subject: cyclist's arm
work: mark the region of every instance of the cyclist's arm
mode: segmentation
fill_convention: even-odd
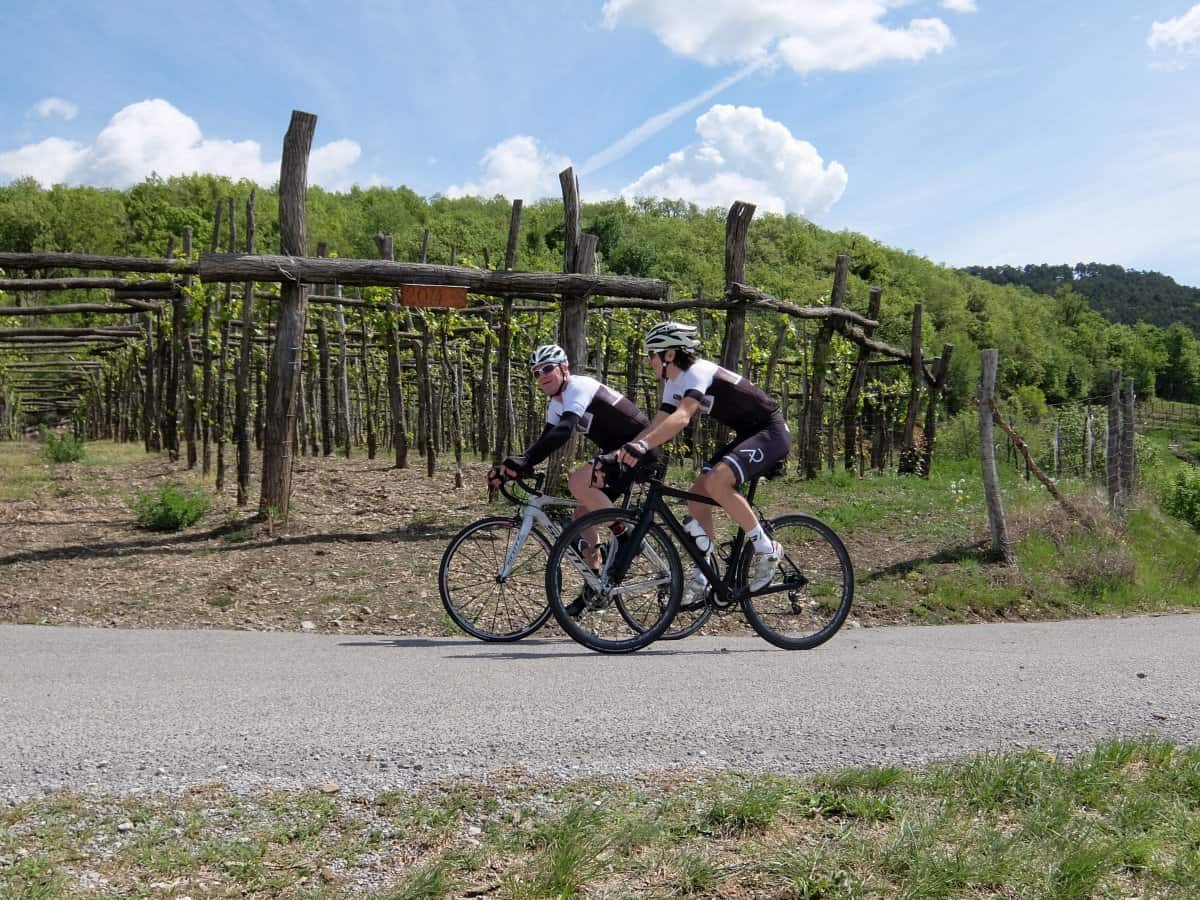
[[[650,449],[660,446],[670,440],[683,431],[700,407],[699,399],[688,396],[682,399],[678,407],[669,412],[661,410],[657,413],[654,420],[639,439],[645,442]]]
[[[693,397],[684,397],[677,408],[671,411],[660,410],[648,428],[631,443],[643,442],[648,450],[662,445],[684,430],[700,407],[700,401]],[[625,464],[633,464],[636,460],[623,451],[619,457]]]
[[[563,413],[558,423],[546,425],[541,435],[526,449],[525,453],[511,456],[504,461],[505,467],[515,474],[532,469],[542,462],[552,453],[566,444],[579,419],[575,413]]]

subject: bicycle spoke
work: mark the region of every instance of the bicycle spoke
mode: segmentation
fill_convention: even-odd
[[[520,520],[488,519],[474,524],[453,540],[444,557],[439,574],[439,585],[445,607],[456,623],[470,634],[485,640],[514,640],[529,634],[543,623],[548,613],[544,600],[544,585],[541,577],[548,554],[548,542],[536,531],[530,532],[517,551],[509,577],[501,581],[499,576],[519,534]]]

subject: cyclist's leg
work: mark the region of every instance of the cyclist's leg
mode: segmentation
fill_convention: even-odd
[[[739,484],[770,471],[790,452],[791,442],[790,432],[781,417],[777,417],[764,428],[744,438],[726,453],[716,471],[730,473],[719,478],[714,485],[714,497],[747,535],[753,555],[749,570],[749,587],[756,591],[769,583],[774,576],[782,551],[782,547],[761,528],[754,510],[738,489]]]
[[[740,482],[736,470],[726,461],[722,460],[700,478],[704,479],[705,494],[715,500],[734,522],[746,532],[752,531],[758,524],[756,516],[743,494],[738,490]],[[713,531],[713,506],[704,504],[695,504],[707,511],[707,522],[699,516],[694,516],[704,525],[711,538]]]
[[[706,464],[690,489],[690,492],[717,499],[713,493],[710,485],[713,469],[736,444],[736,442],[726,444],[718,450]],[[704,530],[714,544],[716,543],[715,536],[714,510],[713,505],[697,501],[688,501],[688,513]]]
[[[593,480],[593,466],[588,463],[571,472],[568,478],[568,489],[578,503],[572,518],[577,519],[589,512],[606,508],[613,505],[611,501],[601,486],[596,486]],[[587,562],[595,569],[599,564],[596,529],[587,529],[583,534],[583,538],[587,543]]]

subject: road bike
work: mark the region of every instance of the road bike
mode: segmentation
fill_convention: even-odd
[[[718,505],[710,498],[664,485],[662,467],[650,473],[645,498],[638,506],[601,510],[579,517],[563,529],[550,552],[546,570],[546,594],[555,619],[573,639],[594,650],[611,653],[637,651],[663,636],[682,637],[700,628],[711,615],[740,607],[751,627],[768,642],[785,649],[812,649],[830,639],[844,623],[852,605],[854,586],[853,566],[842,540],[826,523],[805,514],[788,514],[769,519],[755,509],[767,535],[782,545],[783,555],[772,581],[759,590],[750,591],[747,580],[754,548],[741,529],[707,559],[666,502],[666,498]],[[697,565],[708,581],[707,595],[682,610],[691,617],[685,628],[669,630],[680,608],[683,578],[680,550]],[[581,566],[578,552],[573,549],[588,531],[603,536],[600,568]],[[752,506],[760,477],[748,484],[746,496]],[[567,607],[583,599],[583,611],[572,616]]]

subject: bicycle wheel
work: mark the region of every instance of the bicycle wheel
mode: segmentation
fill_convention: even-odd
[[[519,534],[522,518],[488,517],[468,525],[451,540],[443,555],[439,569],[439,590],[444,607],[454,623],[467,633],[481,640],[499,642],[517,641],[537,631],[549,619],[550,611],[545,601],[544,584],[545,565],[550,551],[550,541],[535,526],[515,555],[507,575],[501,572]]]
[[[742,606],[747,619],[760,636],[783,649],[811,649],[825,642],[839,630],[848,615],[853,598],[854,580],[851,562],[842,541],[831,528],[813,517],[794,513],[763,523],[769,535],[782,546],[783,556],[772,582],[763,591],[743,597]],[[745,586],[753,546],[746,546],[739,562],[739,583]]]
[[[545,584],[549,606],[563,630],[576,641],[593,650],[609,653],[631,652],[648,645],[664,633],[674,617],[682,588],[682,572],[679,557],[667,534],[653,523],[640,546],[636,548],[624,572],[616,571],[625,543],[613,530],[632,536],[641,511],[612,508],[591,512],[567,526],[552,549],[546,569]],[[600,571],[593,571],[577,550],[579,538],[592,533],[601,545]]]

